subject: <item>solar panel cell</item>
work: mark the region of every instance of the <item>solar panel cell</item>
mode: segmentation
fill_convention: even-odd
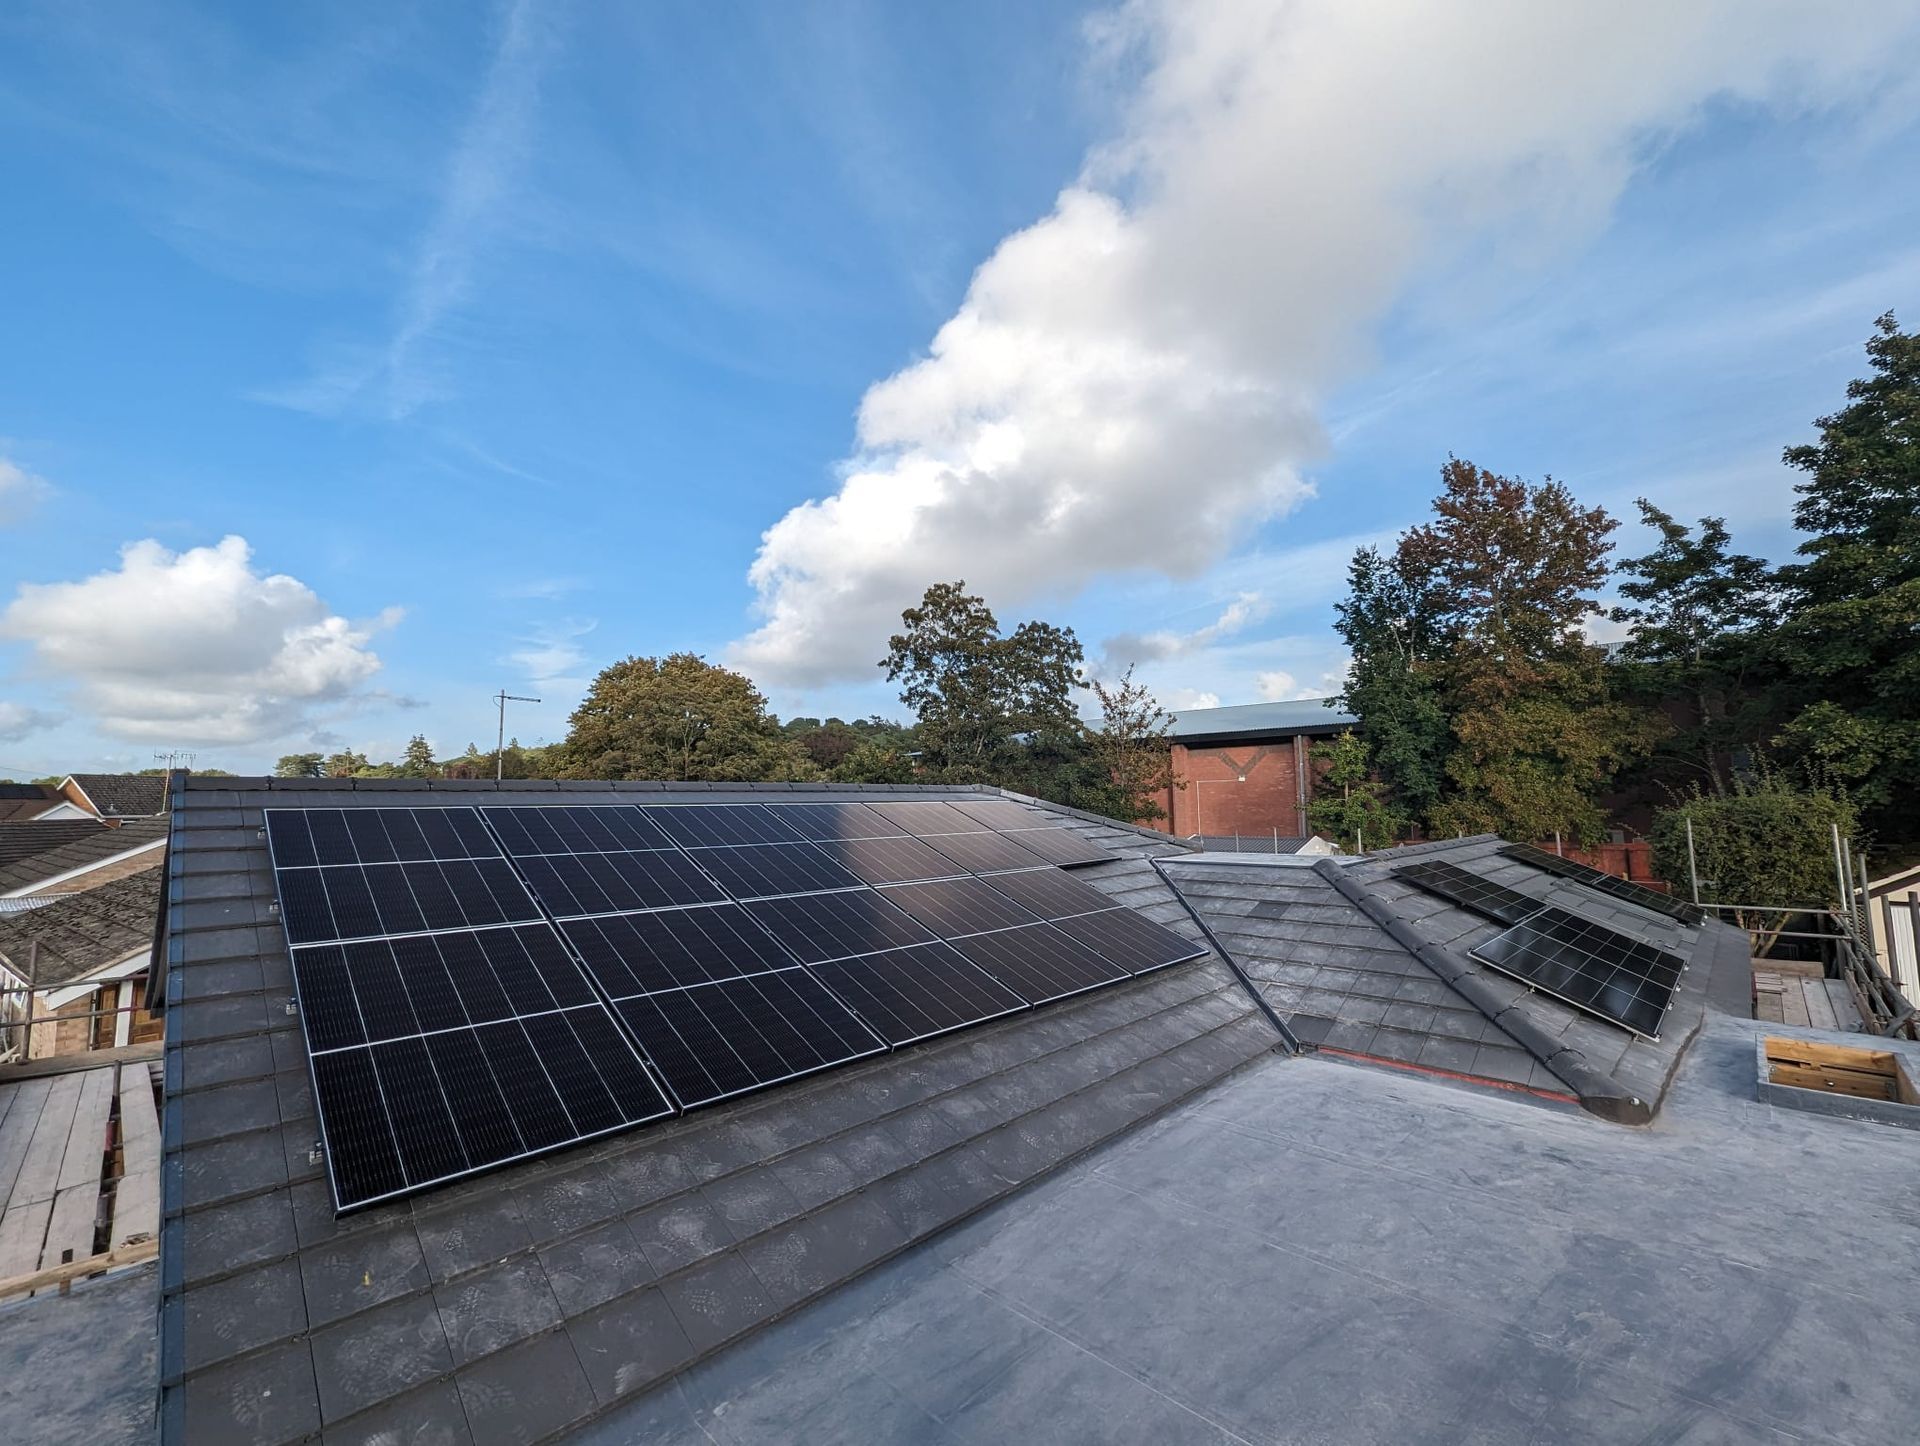
[[[819,846],[840,866],[867,883],[878,884],[950,877],[964,872],[956,862],[919,840],[904,836],[875,839],[833,841]]]
[[[1469,951],[1475,958],[1569,1004],[1649,1038],[1655,1038],[1684,966],[1685,959],[1559,908],[1549,907]]]
[[[927,836],[925,841],[963,868],[977,873],[1036,868],[1047,862],[1041,855],[1023,846],[1017,839],[1025,835],[1001,835],[979,832]]]
[[[781,845],[754,845],[696,849],[691,852],[701,868],[716,879],[734,899],[739,900],[856,887],[861,881],[812,844],[793,843]]]
[[[1027,1000],[979,968],[949,945],[936,943],[814,966],[811,972],[853,1008],[866,1023],[892,1046],[904,1044],[1026,1008]]]
[[[1393,876],[1422,890],[1495,920],[1509,924],[1518,923],[1545,906],[1545,902],[1488,880],[1446,861],[1427,861],[1397,868]]]
[[[804,969],[796,969],[625,1000],[614,1005],[683,1106],[692,1107],[882,1050],[884,1044]]]
[[[863,805],[852,803],[825,804],[788,804],[772,805],[782,822],[801,838],[815,842],[904,836],[905,829]]]
[[[955,940],[954,948],[1035,1005],[1128,978],[1128,973],[1047,923]]]
[[[1044,867],[1030,871],[995,874],[991,879],[992,887],[1012,898],[1039,918],[1054,919],[1109,909],[1114,906],[1114,900],[1101,891],[1052,867]]]
[[[513,1012],[513,1007],[478,935],[469,932],[435,936],[431,941],[446,967],[455,994],[469,1019],[476,1024],[508,1018]]]
[[[994,832],[1006,832],[1053,825],[1052,817],[1004,799],[956,800],[952,806],[968,818]]]
[[[641,811],[676,843],[689,847],[703,847],[793,842],[801,840],[797,827],[783,821],[776,810],[757,804],[735,804],[727,805],[654,805]]]
[[[296,951],[293,957],[304,1025],[310,1050],[319,1051],[365,1043],[366,1037],[344,952],[339,946],[324,946]]]
[[[561,926],[604,991],[615,998],[791,967],[796,962],[738,904],[726,904],[569,922]]]
[[[1112,856],[1069,829],[1063,828],[1026,829],[1015,836],[1023,847],[1058,866],[1067,866],[1108,861]]]
[[[803,962],[813,963],[932,941],[935,935],[876,893],[863,889],[846,892],[757,901],[746,906],[749,913]]]
[[[321,1117],[329,1167],[340,1204],[377,1199],[405,1188],[406,1182],[370,1052],[362,1047],[312,1056],[317,1106]]]
[[[474,1170],[527,1153],[505,1097],[488,1064],[475,1033],[463,1030],[428,1037],[425,1042],[470,1165]]]
[[[475,1033],[481,1050],[508,1101],[518,1133],[530,1152],[551,1148],[576,1138],[572,1123],[551,1080],[518,1020],[510,1020],[480,1028]]]
[[[937,934],[948,939],[1035,922],[1037,917],[983,879],[960,878],[887,887],[883,896]]]
[[[914,835],[924,837],[931,834],[958,833],[981,831],[986,827],[947,803],[936,801],[903,801],[868,804],[875,812]]]
[[[1126,908],[1115,908],[1107,911],[1059,921],[1055,926],[1105,959],[1133,976],[1204,955],[1206,949]]]
[[[407,1185],[416,1187],[464,1173],[469,1166],[449,1107],[423,1042],[416,1038],[376,1045],[371,1049]]]

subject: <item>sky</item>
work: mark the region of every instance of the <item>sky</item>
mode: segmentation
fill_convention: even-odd
[[[15,0],[0,25],[0,777],[135,767],[184,751],[200,766],[264,772],[281,753],[348,747],[389,758],[420,732],[445,756],[493,738],[497,690],[543,700],[509,705],[508,730],[528,743],[557,740],[596,671],[624,657],[690,650],[750,673],[782,716],[904,712],[875,663],[899,614],[930,582],[963,578],[1009,626],[1031,616],[1074,627],[1099,675],[1129,666],[1175,709],[1327,694],[1345,665],[1331,622],[1350,553],[1421,521],[1449,454],[1531,480],[1551,476],[1627,519],[1640,495],[1683,517],[1725,516],[1743,551],[1789,557],[1794,479],[1779,455],[1840,404],[1879,313],[1920,314],[1920,5],[1404,3],[779,3],[131,5]]]

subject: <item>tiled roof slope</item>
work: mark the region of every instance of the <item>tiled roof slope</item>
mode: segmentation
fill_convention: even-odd
[[[1718,922],[1694,929],[1616,902],[1576,883],[1548,876],[1500,853],[1502,839],[1484,836],[1384,851],[1359,860],[1209,864],[1191,857],[1173,868],[1176,882],[1297,1035],[1310,1044],[1572,1097],[1599,1115],[1641,1123],[1656,1113],[1675,1068],[1709,1007],[1745,1015],[1748,952],[1744,933]],[[1641,1040],[1475,962],[1468,952],[1503,927],[1402,882],[1393,873],[1401,864],[1437,857],[1547,902],[1568,902],[1576,911],[1690,959],[1658,1041]]]
[[[165,838],[169,821],[163,817],[151,819],[132,819],[112,828],[88,824],[89,831],[72,839],[0,866],[0,894],[32,889],[34,885],[92,866]],[[52,827],[44,824],[29,827]]]
[[[132,818],[158,815],[166,811],[167,777],[159,775],[117,774],[77,774],[69,776],[104,817]]]
[[[154,866],[94,889],[63,896],[40,908],[0,915],[0,957],[17,973],[24,975],[35,940],[39,946],[33,977],[38,986],[61,986],[152,947],[164,875],[156,856]]]
[[[169,872],[160,1434],[163,1442],[392,1441],[538,1440],[580,1424],[1276,1048],[1280,1040],[1221,961],[1211,957],[791,1085],[336,1220],[319,1163],[308,1075],[261,829],[263,806],[522,802],[630,802],[652,797],[754,796],[741,788],[436,783],[195,779],[176,795]],[[1121,857],[1076,873],[1183,933],[1193,925],[1146,860],[1177,846],[1146,831],[1076,820],[1072,825]],[[840,790],[815,796],[912,796],[911,789]]]
[[[1209,853],[1298,854],[1309,844],[1315,842],[1315,836],[1292,837],[1272,835],[1229,835],[1213,836],[1195,835],[1184,840]]]
[[[109,827],[95,820],[82,818],[44,821],[15,821],[0,819],[0,868],[42,852],[107,831]]]

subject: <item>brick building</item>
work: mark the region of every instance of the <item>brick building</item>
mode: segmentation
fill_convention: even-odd
[[[1174,779],[1186,785],[1169,789],[1160,802],[1166,814],[1153,825],[1179,836],[1297,838],[1309,834],[1305,809],[1313,794],[1314,771],[1308,755],[1312,744],[1357,724],[1358,719],[1330,707],[1323,698],[1181,711],[1170,728]]]

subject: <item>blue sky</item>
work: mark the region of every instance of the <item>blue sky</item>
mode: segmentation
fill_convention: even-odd
[[[523,739],[554,739],[593,671],[626,654],[692,649],[750,670],[784,713],[900,711],[870,662],[908,585],[964,573],[1009,621],[1037,613],[1073,626],[1104,665],[1132,662],[1175,705],[1316,693],[1341,662],[1329,611],[1352,546],[1417,521],[1449,451],[1505,472],[1553,476],[1622,513],[1643,492],[1682,515],[1726,514],[1746,549],[1785,556],[1792,481],[1777,456],[1840,398],[1876,314],[1920,317],[1915,15],[1898,6],[1837,37],[1781,9],[1707,6],[1677,35],[1660,10],[1537,18],[1528,7],[1438,36],[1277,8],[1037,5],[568,5],[11,7],[0,21],[0,149],[11,202],[0,235],[0,774],[139,765],[168,747],[241,771],[310,745],[392,754],[417,730],[446,752],[492,736],[492,690],[542,695],[510,718]]]

